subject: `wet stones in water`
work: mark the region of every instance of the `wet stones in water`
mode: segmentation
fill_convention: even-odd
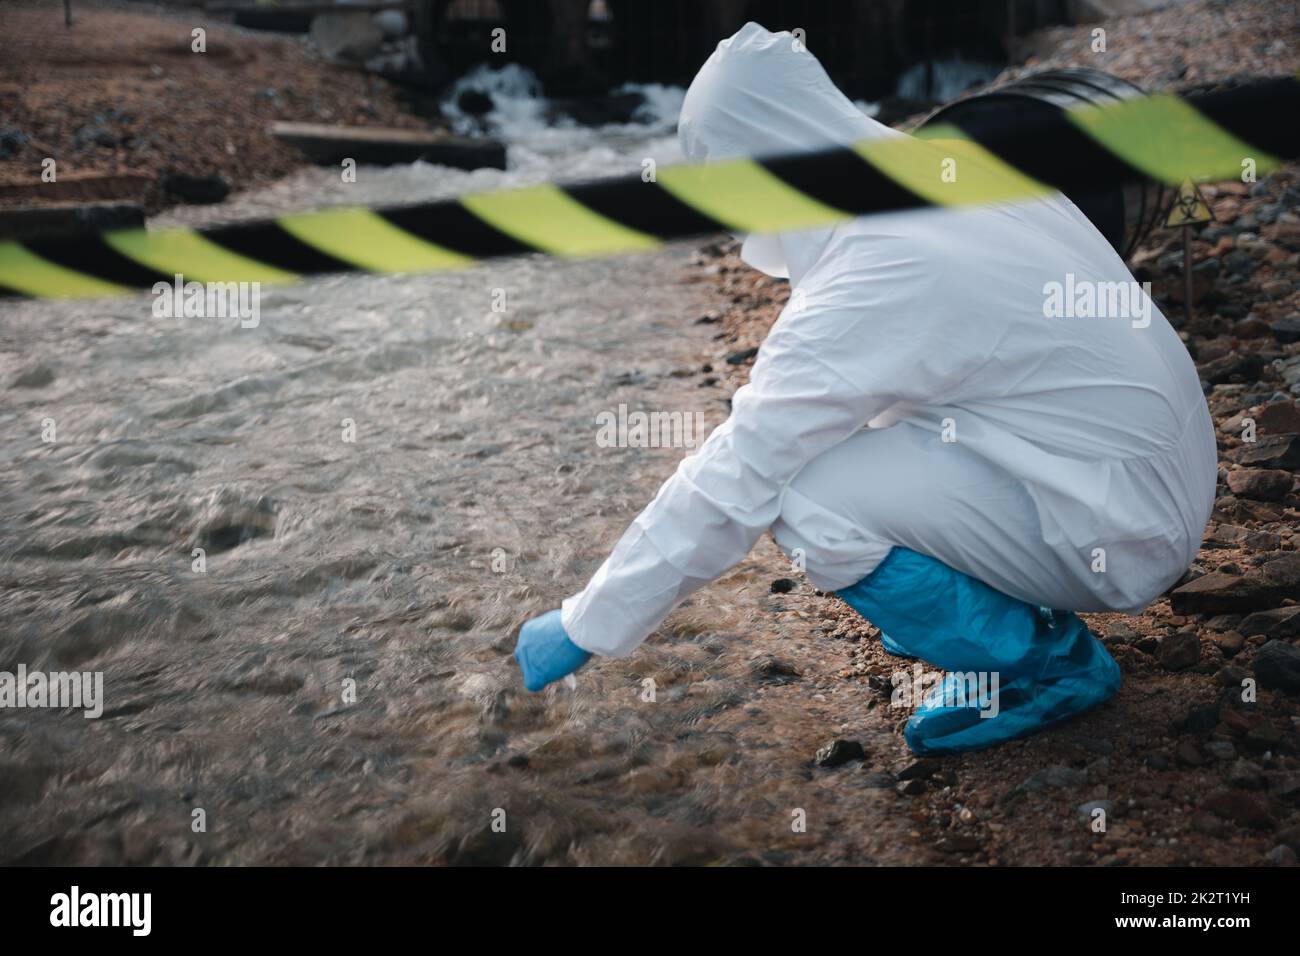
[[[767,683],[782,684],[792,683],[802,678],[802,674],[791,663],[772,657],[766,657],[754,662],[751,666],[751,673],[758,679]]]
[[[927,779],[935,775],[940,769],[939,761],[927,758],[921,758],[913,761],[904,767],[897,775],[897,780],[904,781],[918,779]]]
[[[232,549],[262,532],[242,526],[228,525],[211,530],[201,539],[203,547],[210,552],[216,553]]]
[[[870,675],[867,680],[868,686],[873,693],[878,697],[886,701],[891,700],[893,695],[894,687],[890,679],[881,675]]]
[[[841,766],[851,761],[865,759],[865,751],[859,742],[845,739],[837,739],[817,751],[815,761],[818,766],[825,768],[832,768]]]
[[[462,836],[448,847],[445,854],[445,862],[451,866],[496,867],[506,866],[515,862],[515,855],[523,849],[521,836],[512,831],[494,832],[485,826]]]
[[[567,117],[584,126],[600,126],[613,123],[626,124],[637,122],[647,101],[643,93],[632,92],[579,96],[550,100],[548,113],[557,117]],[[553,85],[548,81],[548,90]]]
[[[264,496],[251,503],[242,501],[223,490],[220,496],[209,507],[198,528],[195,543],[210,553],[217,553],[230,550],[254,538],[274,533],[277,505],[273,500]]]
[[[50,366],[42,363],[36,363],[25,367],[15,374],[10,383],[10,388],[28,388],[37,389],[46,387],[54,381],[55,375]]]
[[[865,785],[868,789],[891,789],[895,786],[896,780],[889,774],[876,771],[866,771],[864,775]]]
[[[471,116],[480,117],[491,113],[495,108],[495,103],[490,95],[477,89],[466,89],[458,96],[457,105],[461,112]]]

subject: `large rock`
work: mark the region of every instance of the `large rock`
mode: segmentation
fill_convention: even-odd
[[[1300,772],[1291,772],[1268,775],[1268,787],[1270,794],[1292,804],[1300,803]]]
[[[1238,759],[1228,770],[1227,779],[1230,786],[1239,789],[1261,791],[1266,788],[1267,783],[1261,768],[1256,764],[1243,759]]]
[[[1241,635],[1248,637],[1262,635],[1269,638],[1285,638],[1300,635],[1300,606],[1291,606],[1256,612],[1249,615],[1240,622],[1238,629]]]
[[[1294,315],[1275,320],[1272,324],[1271,329],[1274,336],[1279,343],[1286,344],[1300,341],[1300,315]]]
[[[1243,468],[1227,473],[1227,485],[1236,497],[1264,501],[1280,501],[1289,493],[1295,479],[1291,472],[1279,469]]]
[[[1218,547],[1243,548],[1254,551],[1276,551],[1280,547],[1281,539],[1279,534],[1235,525],[1219,524],[1204,540],[1203,547]]]
[[[1159,644],[1159,661],[1166,670],[1181,670],[1193,666],[1199,662],[1201,653],[1200,643],[1197,634],[1193,631],[1183,631],[1165,637]]]
[[[1252,382],[1258,379],[1263,370],[1264,364],[1262,357],[1257,352],[1243,352],[1233,351],[1228,354],[1210,361],[1202,363],[1199,367],[1200,378],[1212,385],[1225,384],[1232,382]],[[1176,296],[1177,301],[1181,301],[1181,296]]]
[[[22,367],[12,378],[10,382],[10,388],[28,388],[37,389],[46,387],[54,381],[56,376],[52,368],[47,364],[39,362],[33,362]]]
[[[1300,470],[1300,435],[1291,434],[1261,436],[1256,442],[1243,442],[1237,455],[1237,461],[1243,465],[1272,469]]]
[[[374,21],[369,13],[358,11],[327,13],[314,17],[311,23],[310,38],[326,57],[360,64],[381,50],[384,39],[384,32]]]
[[[837,739],[819,749],[816,754],[815,759],[818,766],[829,768],[837,767],[854,760],[862,760],[865,756],[864,747],[857,741]]]
[[[406,14],[403,10],[383,10],[375,13],[372,18],[375,24],[383,33],[387,37],[396,39],[406,35],[409,31],[409,26]]]
[[[1240,826],[1254,829],[1269,830],[1276,826],[1267,801],[1256,795],[1237,791],[1222,791],[1212,796],[1203,804],[1203,808],[1221,818],[1232,822]]]
[[[1207,574],[1177,588],[1170,595],[1171,608],[1175,614],[1217,614],[1252,611],[1273,607],[1300,592],[1300,552],[1284,552],[1265,562],[1245,575],[1236,575],[1218,571]]]
[[[1261,686],[1270,689],[1277,689],[1289,693],[1300,693],[1300,648],[1279,640],[1270,640],[1256,653],[1251,665]]]
[[[1300,405],[1295,401],[1279,401],[1264,406],[1254,417],[1258,428],[1261,433],[1277,435],[1282,434],[1300,434]]]
[[[194,175],[169,170],[162,178],[162,188],[167,195],[187,203],[198,204],[214,204],[222,202],[231,191],[230,185],[218,174]]]

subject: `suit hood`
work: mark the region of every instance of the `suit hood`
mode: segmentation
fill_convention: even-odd
[[[815,150],[869,140],[904,135],[864,115],[833,83],[816,58],[790,31],[774,33],[751,21],[735,34],[721,42],[693,79],[683,103],[678,125],[680,147],[689,161],[697,163]],[[797,281],[818,258],[834,230],[832,226],[772,235],[745,236],[741,256],[750,265],[770,275]]]

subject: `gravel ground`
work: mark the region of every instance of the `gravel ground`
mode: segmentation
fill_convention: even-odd
[[[1238,77],[1282,74],[1295,71],[1300,50],[1300,13],[1293,0],[1203,0],[1199,2],[1175,3],[1152,13],[1116,18],[1103,23],[1045,29],[1032,34],[1019,45],[1020,64],[1004,71],[994,85],[1014,80],[1027,73],[1066,67],[1093,67],[1125,78],[1149,90],[1183,87],[1222,82]],[[1094,50],[1093,31],[1099,27],[1105,30],[1105,50]]]

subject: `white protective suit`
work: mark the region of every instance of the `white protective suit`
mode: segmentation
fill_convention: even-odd
[[[1133,282],[1121,258],[1072,203],[1058,195],[993,208],[930,209],[860,218],[836,227],[746,239],[741,255],[751,266],[792,281],[803,308],[786,307],[763,344],[747,385],[736,392],[730,416],[659,490],[582,592],[563,601],[561,621],[574,644],[595,654],[626,656],[659,625],[677,603],[739,562],[769,527],[784,552],[803,559],[810,582],[825,591],[849,587],[871,572],[895,544],[923,552],[1020,600],[1064,610],[1137,612],[1176,581],[1196,554],[1214,497],[1218,459],[1212,425],[1192,361],[1176,334],[1153,306],[1145,328],[1126,318],[1046,318],[1047,283]],[[694,80],[682,108],[678,132],[691,161],[772,154],[900,135],[861,114],[789,33],[770,33],[752,22],[718,46]]]

